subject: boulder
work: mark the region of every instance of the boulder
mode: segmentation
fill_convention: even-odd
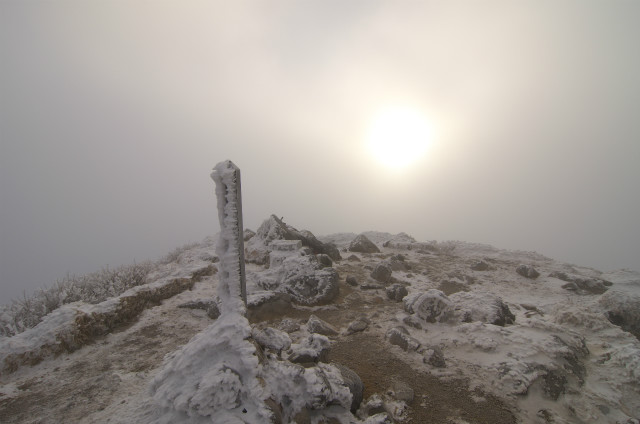
[[[377,264],[371,273],[371,277],[376,280],[380,282],[385,283],[389,282],[391,278],[392,272],[391,268],[386,263]]]
[[[516,268],[516,272],[520,275],[526,278],[532,279],[536,279],[540,274],[534,267],[528,265],[522,264]]]
[[[408,295],[408,291],[406,287],[400,284],[396,283],[386,288],[386,293],[388,298],[396,302],[401,302],[404,297]]]
[[[414,293],[405,297],[403,300],[405,311],[410,314],[414,314],[425,321],[433,323],[438,322],[445,322],[453,317],[453,304],[449,298],[441,291],[434,289],[430,289],[425,292]]]
[[[611,282],[598,278],[592,278],[569,274],[560,271],[556,271],[549,274],[549,276],[567,282],[567,284],[561,285],[564,289],[577,292],[579,294],[604,294],[612,284]]]
[[[358,285],[357,280],[355,276],[354,276],[351,275],[346,277],[346,283],[352,286],[356,286]]]
[[[387,331],[386,336],[388,340],[391,344],[396,345],[403,349],[405,351],[416,351],[420,346],[420,342],[414,338],[410,336],[406,328],[402,326],[394,327]]]
[[[302,244],[300,240],[274,240],[269,244],[270,248],[274,251],[290,252],[295,251],[302,248]]]
[[[604,314],[611,323],[618,326],[623,330],[632,334],[640,341],[640,295],[616,291],[609,291],[600,298],[599,303],[604,309]]]
[[[413,237],[405,233],[401,233],[394,235],[391,239],[387,240],[383,243],[383,247],[388,247],[392,248],[401,249],[411,250],[414,245],[416,241]]]
[[[514,323],[515,317],[507,306],[500,297],[490,293],[476,292],[458,292],[448,297],[453,304],[455,317],[462,322],[482,322],[501,326]]]
[[[331,258],[328,255],[324,254],[318,254],[317,257],[319,264],[323,267],[331,267],[333,266],[333,262]]]
[[[311,274],[292,277],[284,281],[281,288],[292,297],[293,301],[300,304],[312,305],[317,304],[325,304],[331,302],[337,295],[339,291],[338,280],[339,280],[338,273],[332,268],[328,268],[323,270],[317,271]]]
[[[327,268],[317,269],[321,267],[314,256],[302,256],[298,257],[290,257],[283,262],[282,281],[279,286],[279,290],[289,294],[293,302],[306,305],[325,304],[330,302],[338,295],[339,289],[339,276],[337,272],[334,268]]]
[[[337,335],[338,331],[330,324],[314,315],[311,315],[308,320],[307,324],[307,328],[310,333],[316,333],[328,336],[331,335]]]
[[[291,308],[291,297],[287,293],[268,291],[257,291],[248,295],[247,300],[247,315],[250,320],[254,322],[267,320],[282,316],[284,312]]]
[[[268,219],[264,221],[258,229],[255,235],[249,239],[245,247],[245,257],[247,261],[263,265],[269,263],[269,253],[271,249],[270,244],[276,240],[299,240],[303,246],[309,247],[315,254],[327,254],[332,260],[340,260],[341,258],[339,251],[335,245],[321,242],[310,232],[304,230],[300,231],[284,223],[281,218],[271,215]]]
[[[361,261],[358,257],[358,256],[352,254],[348,257],[347,258],[348,261],[355,262],[361,262]]]
[[[347,250],[352,252],[369,253],[380,253],[380,249],[363,234],[359,234],[349,245]]]

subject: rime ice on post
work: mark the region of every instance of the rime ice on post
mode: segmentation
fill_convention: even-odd
[[[236,165],[229,160],[218,163],[214,168],[211,177],[216,185],[217,206],[220,225],[220,233],[219,240],[216,250],[220,260],[220,268],[218,292],[221,302],[221,312],[230,311],[238,312],[245,315],[247,302],[244,257],[243,225],[242,218],[241,184],[240,171]]]

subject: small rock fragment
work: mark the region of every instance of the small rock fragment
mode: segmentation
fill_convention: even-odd
[[[489,265],[484,261],[478,261],[471,266],[471,269],[477,271],[485,271],[489,269]]]
[[[385,289],[385,286],[384,286],[380,284],[370,283],[368,282],[361,285],[360,288],[364,290],[378,290]]]
[[[322,320],[315,315],[311,315],[307,323],[307,328],[309,332],[314,333],[325,335],[337,335],[338,331],[330,324]]]
[[[391,344],[396,345],[406,351],[416,351],[420,347],[420,343],[414,338],[410,336],[408,332],[405,328],[401,326],[397,326],[390,329],[386,334],[386,336]]]
[[[446,365],[443,354],[440,348],[436,346],[430,346],[425,349],[422,353],[423,357],[423,362],[432,366],[439,368],[444,368]]]
[[[368,326],[368,320],[363,319],[361,318],[350,323],[347,329],[347,334],[352,334],[358,332],[364,331]]]
[[[422,329],[422,326],[419,320],[415,317],[411,315],[410,315],[403,318],[403,323],[408,326],[418,329]]]
[[[536,279],[540,274],[534,267],[523,264],[521,264],[516,268],[516,272],[520,275],[524,276],[526,278],[532,279]]]
[[[414,398],[414,390],[410,386],[405,383],[397,381],[398,382],[394,382],[387,392],[390,396],[397,400],[402,401],[408,403],[412,402]]]
[[[408,291],[406,287],[400,284],[396,283],[386,288],[386,293],[388,298],[396,302],[401,302],[404,297],[408,295]]]

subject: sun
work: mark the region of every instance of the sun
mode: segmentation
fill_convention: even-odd
[[[416,162],[424,156],[432,137],[432,128],[425,116],[417,108],[405,107],[395,107],[384,109],[378,112],[371,121],[366,137],[367,149],[376,161],[387,168],[398,171],[405,169]]]

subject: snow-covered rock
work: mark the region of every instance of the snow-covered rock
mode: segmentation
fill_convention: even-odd
[[[422,349],[423,362],[437,368],[442,368],[446,367],[446,362],[442,350],[437,346],[429,346]]]
[[[313,333],[309,336],[298,343],[291,344],[291,352],[288,359],[292,362],[306,364],[306,363],[325,362],[327,361],[330,345],[329,339],[323,335]]]
[[[166,358],[164,368],[155,376],[150,389],[155,403],[163,410],[161,415],[177,420],[195,416],[205,417],[214,422],[270,422],[272,414],[265,402],[269,394],[260,383],[258,378],[260,369],[254,346],[248,339],[251,334],[251,329],[243,315],[226,312],[205,330],[197,335],[186,345]]]
[[[311,248],[314,254],[327,254],[332,260],[340,260],[341,258],[339,251],[335,246],[329,243],[324,243],[319,240],[310,232],[304,230],[300,231],[291,226],[286,224],[279,218],[274,215],[272,215],[261,224],[256,233],[248,242],[246,248],[246,259],[250,262],[263,265],[269,263],[270,252],[275,249],[272,243],[279,247],[278,240],[294,241],[297,240],[304,246]]]
[[[516,269],[516,272],[526,278],[532,279],[536,279],[540,274],[534,267],[529,265],[524,264],[520,264]]]
[[[356,238],[352,240],[347,249],[347,250],[352,252],[367,253],[379,253],[380,251],[378,247],[368,238],[363,234],[359,234]]]
[[[549,276],[566,282],[568,282],[561,287],[567,290],[573,291],[579,294],[600,294],[605,293],[612,284],[611,282],[604,280],[600,278],[586,277],[578,275],[565,273],[566,272],[556,271],[549,274]]]
[[[388,298],[396,302],[401,302],[404,297],[408,295],[408,291],[406,287],[400,284],[396,283],[386,288],[386,294]]]
[[[294,302],[307,305],[328,303],[336,297],[339,291],[339,277],[337,271],[332,268],[317,269],[317,260],[314,265],[309,256],[297,258],[291,258],[284,261],[284,277],[280,285],[279,290],[285,292],[291,296]]]
[[[634,294],[615,290],[611,290],[601,296],[599,303],[605,310],[605,314],[611,323],[634,335],[640,341],[640,294]]]
[[[350,410],[353,413],[355,413],[359,407],[362,401],[363,397],[364,386],[361,379],[354,371],[347,367],[341,364],[335,363],[334,366],[339,370],[345,384],[348,388],[352,396],[352,400]]]
[[[253,339],[262,347],[276,352],[280,352],[284,350],[288,350],[290,347],[292,342],[290,336],[285,332],[271,327],[261,328],[263,329],[254,327],[251,332]]]
[[[471,265],[471,269],[477,271],[486,271],[490,269],[490,265],[486,262],[482,260],[476,262]]]
[[[351,322],[348,326],[346,332],[346,334],[354,334],[354,333],[363,331],[368,328],[369,322],[369,320],[365,318],[360,318],[356,320]]]
[[[416,241],[413,237],[405,233],[402,232],[395,235],[382,243],[384,247],[389,247],[399,249],[407,249],[409,250],[413,248]]]
[[[402,326],[397,326],[392,328],[387,331],[386,336],[390,343],[398,346],[405,351],[416,351],[420,346],[420,342],[414,338],[410,335],[407,329]]]
[[[453,317],[453,304],[449,298],[441,291],[434,289],[430,289],[425,292],[418,292],[412,293],[405,297],[403,301],[405,311],[410,314],[414,314],[420,318],[428,322],[445,322]]]
[[[500,297],[492,293],[474,292],[457,292],[448,297],[453,304],[454,314],[459,322],[470,322],[479,321],[501,326],[508,324],[513,324],[515,317],[511,312],[509,308]]]

